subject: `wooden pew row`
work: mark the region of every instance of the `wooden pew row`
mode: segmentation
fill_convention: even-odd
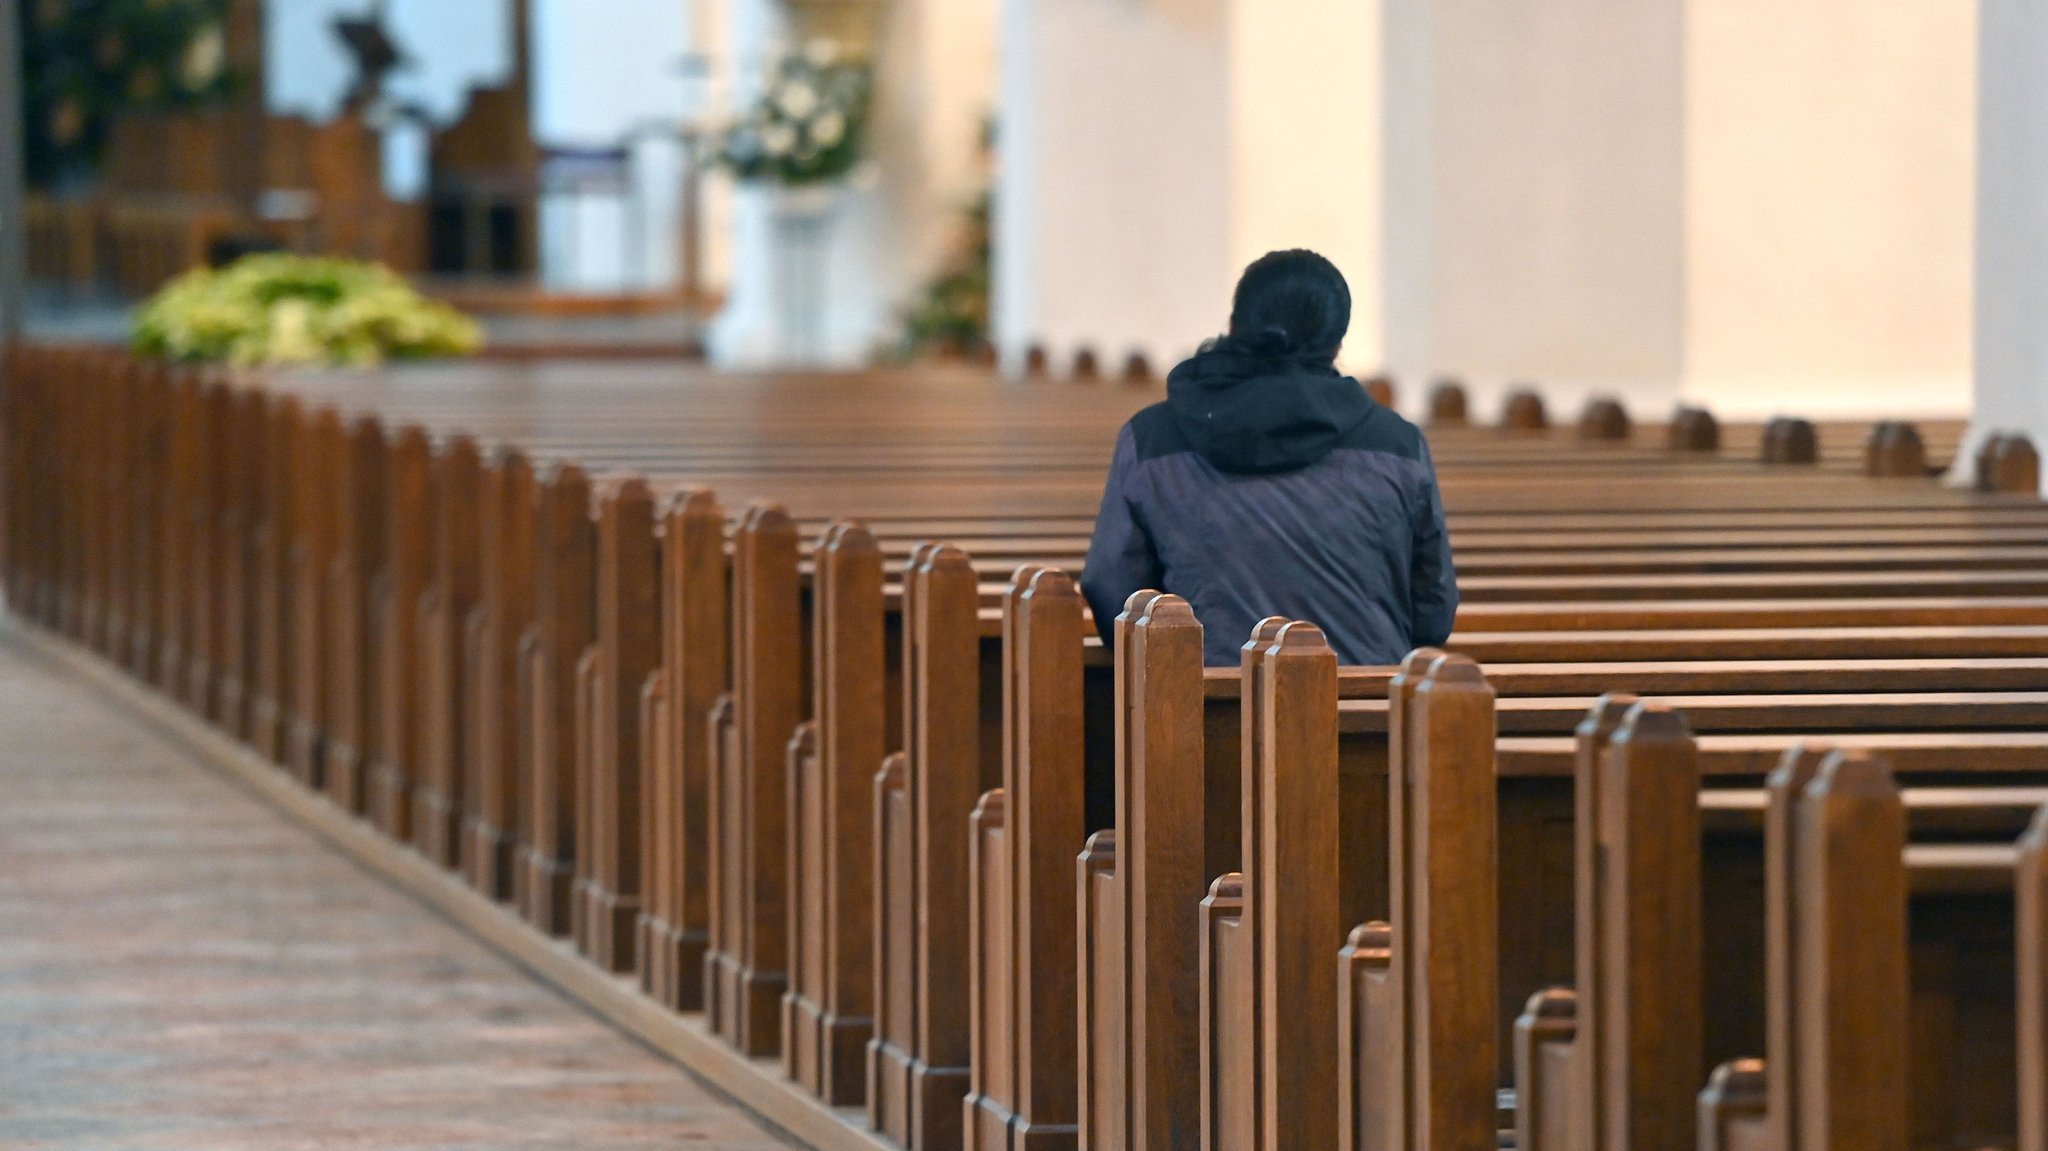
[[[1114,878],[1106,861],[1121,855],[1123,850],[1128,850],[1123,842],[1106,842],[1106,836],[1098,836],[1083,859],[1083,871],[1083,899],[1087,899],[1087,892],[1094,888],[1101,898],[1098,904],[1098,921],[1103,907],[1107,907],[1113,912],[1116,907],[1116,899],[1106,893],[1117,890],[1119,886],[1109,882]],[[1167,729],[1167,731],[1184,731],[1196,727],[1192,718],[1192,708],[1200,707],[1198,689],[1182,688],[1182,714],[1177,721],[1161,721],[1157,715],[1147,723],[1147,732],[1156,729]],[[1199,780],[1201,772],[1193,765],[1198,763],[1198,753],[1190,755],[1187,751],[1181,753],[1190,758],[1167,764],[1147,764],[1155,776],[1169,780]],[[1156,609],[1143,619],[1143,629],[1158,627],[1162,623],[1156,618],[1162,614],[1174,614],[1180,616],[1168,630],[1174,629],[1194,635],[1194,644],[1191,651],[1197,651],[1192,660],[1198,669],[1200,645],[1198,633],[1192,624],[1192,619],[1186,619],[1186,609],[1183,604],[1177,604],[1168,612],[1160,612]],[[1349,821],[1340,805],[1333,803],[1330,811],[1337,811],[1337,820],[1351,831],[1340,839],[1353,851],[1370,842],[1370,834],[1357,834],[1355,825]],[[1176,842],[1176,838],[1183,840],[1200,840],[1202,823],[1198,817],[1191,815],[1185,821],[1176,826],[1176,834],[1166,834],[1164,842]],[[1149,977],[1143,981],[1122,981],[1122,979],[1111,979],[1112,987],[1147,987],[1147,989],[1158,989],[1162,982],[1157,973],[1149,973]],[[1083,958],[1083,972],[1087,967],[1087,957],[1091,954],[1101,954],[1105,950],[1110,954],[1116,954],[1118,947],[1113,941],[1108,944],[1101,944],[1097,951],[1084,944],[1080,954]],[[1135,660],[1152,649],[1150,643],[1138,643],[1125,648]],[[1342,875],[1356,875],[1356,871],[1363,867],[1370,871],[1370,864],[1359,864],[1355,866],[1350,865],[1337,868]],[[1109,1041],[1097,1035],[1098,1041],[1088,1047],[1086,1051],[1114,1051],[1114,1047],[1104,1047],[1104,1043]],[[1183,803],[1198,804],[1198,796],[1203,789],[1196,783],[1196,797],[1186,797]],[[1128,768],[1120,768],[1120,781],[1127,785],[1131,775]],[[2048,793],[2034,793],[2030,799],[2033,803],[2039,803],[2044,799],[2048,799]],[[1215,963],[1227,963],[1227,958],[1219,958],[1207,950],[1203,951],[1204,956],[1210,956]],[[1131,837],[1127,827],[1122,827],[1119,835],[1127,840]],[[1113,927],[1103,933],[1113,940],[1117,937]],[[985,928],[978,928],[974,938],[985,938]],[[1346,786],[1346,793],[1359,790],[1355,782]],[[1112,1108],[1110,1115],[1113,1120],[1120,1120],[1120,1113]],[[1249,824],[1253,818],[1246,814],[1247,828],[1243,834],[1249,837]],[[1229,930],[1238,920],[1232,920],[1230,924],[1218,930]],[[1244,803],[1253,803],[1253,798],[1248,792]],[[1013,948],[1018,952],[1028,952],[1030,945],[1023,948]],[[1132,612],[1141,612],[1142,607],[1135,603]],[[1583,712],[1583,700],[1579,700],[1577,711]],[[1116,991],[1109,991],[1108,997],[1116,1000]],[[1251,859],[1251,850],[1247,848],[1244,858]],[[1211,794],[1218,790],[1211,785],[1207,792]],[[1126,752],[1125,765],[1130,761],[1130,752]],[[1186,796],[1186,781],[1181,787]],[[1330,720],[1335,724],[1335,710]],[[1399,835],[1399,823],[1394,824]],[[1399,888],[1395,897],[1399,902]],[[1468,805],[1464,805],[1459,811],[1464,811]],[[1247,718],[1247,728],[1252,726]],[[1288,891],[1294,891],[1294,887],[1288,887]],[[1256,672],[1247,672],[1248,677]],[[1088,1091],[1083,1084],[1083,1093]],[[1352,899],[1356,904],[1356,894]],[[1331,692],[1331,696],[1335,697],[1335,692]],[[1127,798],[1123,803],[1130,803]],[[1712,756],[1708,756],[1708,760],[1712,760]],[[1013,845],[1011,850],[1016,850]]]
[[[1282,1146],[1339,1136],[1345,1146],[1493,1147],[1496,1134],[1494,1028],[1487,1012],[1474,1012],[1475,964],[1500,948],[1485,895],[1492,886],[1491,767],[1485,718],[1493,695],[1473,665],[1456,657],[1411,663],[1396,697],[1403,752],[1394,757],[1392,919],[1357,928],[1343,957],[1341,1025],[1333,1043],[1269,1021],[1317,1017],[1327,996],[1299,968],[1327,953],[1313,942],[1334,932],[1345,858],[1335,721],[1335,662],[1313,631],[1293,624],[1247,661],[1259,698],[1260,786],[1246,790],[1245,874],[1219,880],[1205,905],[1201,946],[1204,1025],[1201,1120],[1208,1147]],[[1610,699],[1589,724],[1607,744],[1588,753],[1609,782],[1581,791],[1582,853],[1592,824],[1606,868],[1579,871],[1583,900],[1598,899],[1598,914],[1582,914],[1577,1042],[1601,1045],[1571,1057],[1572,998],[1556,992],[1533,1001],[1522,1025],[1521,1147],[1691,1146],[1702,1031],[1700,859],[1699,774],[1690,736],[1678,713]],[[1796,1017],[1830,1053],[1795,1064],[1807,1079],[1799,1113],[1813,1146],[1906,1146],[1906,891],[1969,894],[2011,885],[2015,854],[2009,847],[1903,846],[1906,811],[1923,805],[1952,822],[1960,806],[1953,792],[1924,805],[1902,802],[1875,759],[1837,752],[1843,810],[1809,820],[1807,830],[1883,840],[1883,823],[1864,808],[1888,792],[1897,811],[1888,851],[1830,849],[1832,895],[1802,903],[1801,929],[1819,945],[1797,970],[1825,972],[1830,992],[1813,1007],[1789,1006],[1773,989],[1772,1019]],[[2048,791],[1983,796],[1994,823],[2025,825]],[[1887,858],[1898,875],[1890,901],[1858,890],[1859,877]],[[1890,961],[1848,942],[1869,939],[1886,906],[1896,924]],[[1896,1114],[1857,1106],[1881,1085]],[[1321,915],[1289,932],[1265,916]],[[1826,928],[1831,906],[1847,915],[1840,928]]]
[[[312,542],[316,542],[318,541],[314,541]]]

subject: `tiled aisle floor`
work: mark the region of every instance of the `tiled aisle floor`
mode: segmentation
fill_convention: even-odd
[[[0,621],[0,1149],[263,1151],[310,1149],[766,1149],[786,1146],[668,1063],[589,1016],[508,962],[363,872],[25,645]]]

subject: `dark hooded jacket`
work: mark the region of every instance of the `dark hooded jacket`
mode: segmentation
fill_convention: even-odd
[[[1187,598],[1205,630],[1206,663],[1234,667],[1255,624],[1271,615],[1319,624],[1345,665],[1395,665],[1414,647],[1442,644],[1449,636],[1459,597],[1439,491],[1427,443],[1417,427],[1371,399],[1359,384],[1316,358],[1225,338],[1170,373],[1167,400],[1137,413],[1120,433],[1081,584],[1106,640],[1128,595],[1150,587]]]

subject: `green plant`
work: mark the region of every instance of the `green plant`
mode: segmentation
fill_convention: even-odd
[[[482,345],[477,323],[445,304],[424,298],[396,274],[380,265],[343,259],[261,254],[248,256],[221,270],[197,269],[172,281],[140,309],[134,325],[134,346],[139,353],[179,360],[249,365],[372,365],[388,358],[415,358],[469,354]]]
[[[927,353],[976,358],[990,351],[990,303],[993,247],[992,232],[993,194],[985,189],[965,207],[959,241],[951,259],[925,288],[923,296],[904,313],[900,355],[908,359]],[[992,118],[983,121],[977,145],[977,156],[985,179],[995,151],[996,124]]]
[[[923,297],[904,317],[905,353],[937,352],[968,357],[982,352],[988,345],[992,243],[990,237],[992,197],[984,192],[967,208],[963,249],[956,261],[927,286]]]
[[[828,183],[846,178],[860,162],[865,142],[872,81],[868,64],[844,57],[835,42],[820,40],[775,62],[761,96],[753,108],[717,135],[713,159],[744,181],[763,181],[795,186]]]

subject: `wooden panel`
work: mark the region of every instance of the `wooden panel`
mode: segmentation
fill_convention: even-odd
[[[1866,753],[1836,751],[1826,759],[1802,799],[1795,829],[1799,915],[1794,930],[1798,969],[1799,1074],[1796,1097],[1798,1144],[1802,1151],[1890,1151],[1908,1146],[1907,985],[1903,807],[1887,763]]]
[[[802,613],[795,524],[779,506],[756,504],[741,521],[734,545],[732,634],[735,754],[724,767],[714,801],[721,872],[714,898],[714,928],[707,957],[707,1010],[728,1042],[751,1056],[772,1056],[779,1052],[782,996],[787,986],[787,748],[805,712]]]
[[[873,1030],[873,780],[886,750],[889,701],[882,554],[870,532],[856,523],[842,522],[828,529],[817,550],[813,618],[815,754],[791,780],[792,843],[791,990],[785,1002],[785,1062],[794,1077],[829,1103],[854,1106],[865,1099],[865,1051]]]

